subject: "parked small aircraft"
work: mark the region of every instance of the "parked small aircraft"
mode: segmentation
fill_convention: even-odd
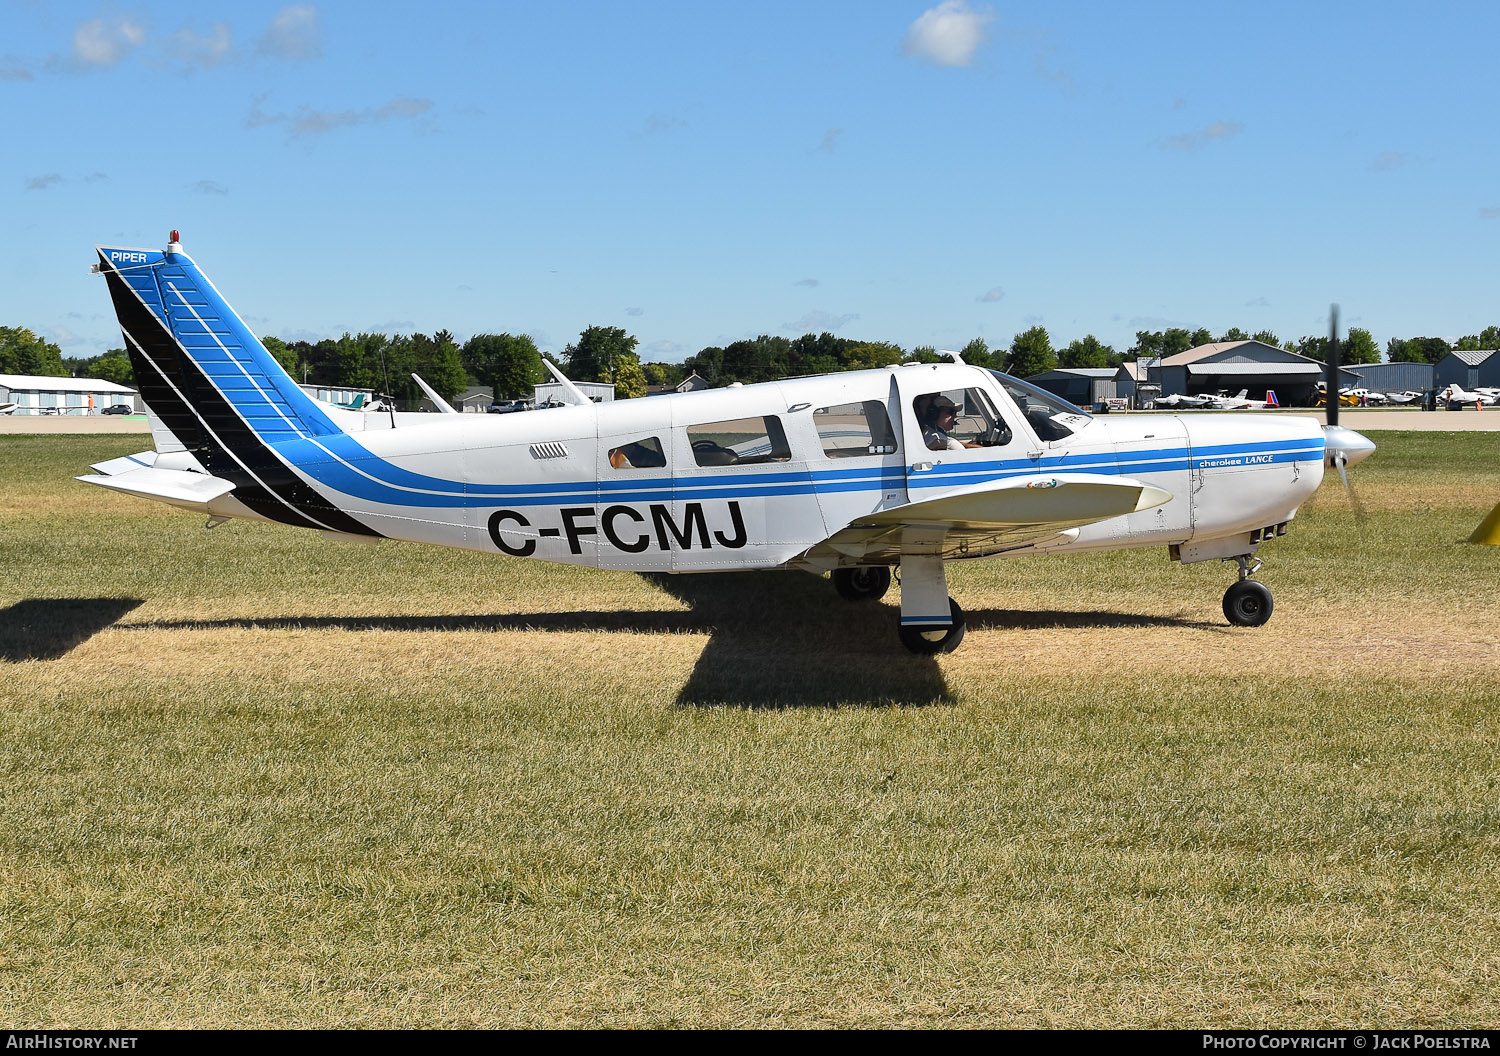
[[[1243,389],[1235,396],[1215,396],[1208,406],[1212,409],[1223,410],[1254,409],[1261,409],[1280,406],[1273,391],[1267,390],[1265,399],[1260,400],[1247,399],[1248,389]]]
[[[1154,401],[1155,408],[1182,409],[1204,408],[1210,405],[1216,397],[1209,395],[1171,394],[1157,397]]]
[[[1456,383],[1452,383],[1438,394],[1437,400],[1441,404],[1464,406],[1478,406],[1485,407],[1494,405],[1497,401],[1496,397],[1479,392],[1468,392]]]
[[[206,514],[211,527],[230,518],[262,519],[364,540],[386,537],[605,568],[675,572],[785,568],[830,573],[840,595],[857,600],[883,597],[895,566],[901,571],[900,640],[917,654],[949,652],[965,635],[965,615],[946,590],[945,560],[1161,545],[1178,561],[1233,560],[1240,570],[1222,605],[1230,622],[1253,627],[1271,617],[1272,595],[1253,575],[1261,542],[1280,536],[1331,465],[1341,471],[1375,449],[1363,435],[1303,417],[1116,415],[1098,419],[1021,380],[954,360],[596,404],[558,374],[569,405],[542,414],[466,415],[342,410],[310,399],[286,374],[183,250],[175,230],[165,250],[99,247],[95,270],[105,275],[150,420],[156,449],[100,463],[79,480]]]

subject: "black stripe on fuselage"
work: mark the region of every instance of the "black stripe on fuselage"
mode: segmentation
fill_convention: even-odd
[[[101,253],[102,264],[143,399],[210,474],[235,483],[234,497],[261,516],[294,526],[329,529],[350,534],[381,535],[335,506],[294,473],[243,420],[155,314]]]

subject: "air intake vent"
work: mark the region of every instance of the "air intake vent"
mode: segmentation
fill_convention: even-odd
[[[546,442],[531,445],[529,450],[532,456],[537,459],[547,459],[567,457],[568,452],[564,444],[557,442]]]

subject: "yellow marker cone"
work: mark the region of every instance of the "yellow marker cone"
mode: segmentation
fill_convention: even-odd
[[[1500,505],[1497,505],[1478,526],[1469,538],[1470,543],[1485,545],[1500,545]]]

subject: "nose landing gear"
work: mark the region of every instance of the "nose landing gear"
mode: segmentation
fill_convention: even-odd
[[[1248,555],[1241,555],[1234,558],[1239,567],[1239,580],[1228,588],[1223,598],[1223,612],[1232,625],[1251,627],[1260,626],[1267,622],[1272,615],[1274,604],[1272,592],[1262,583],[1249,577],[1262,567],[1261,562]]]

